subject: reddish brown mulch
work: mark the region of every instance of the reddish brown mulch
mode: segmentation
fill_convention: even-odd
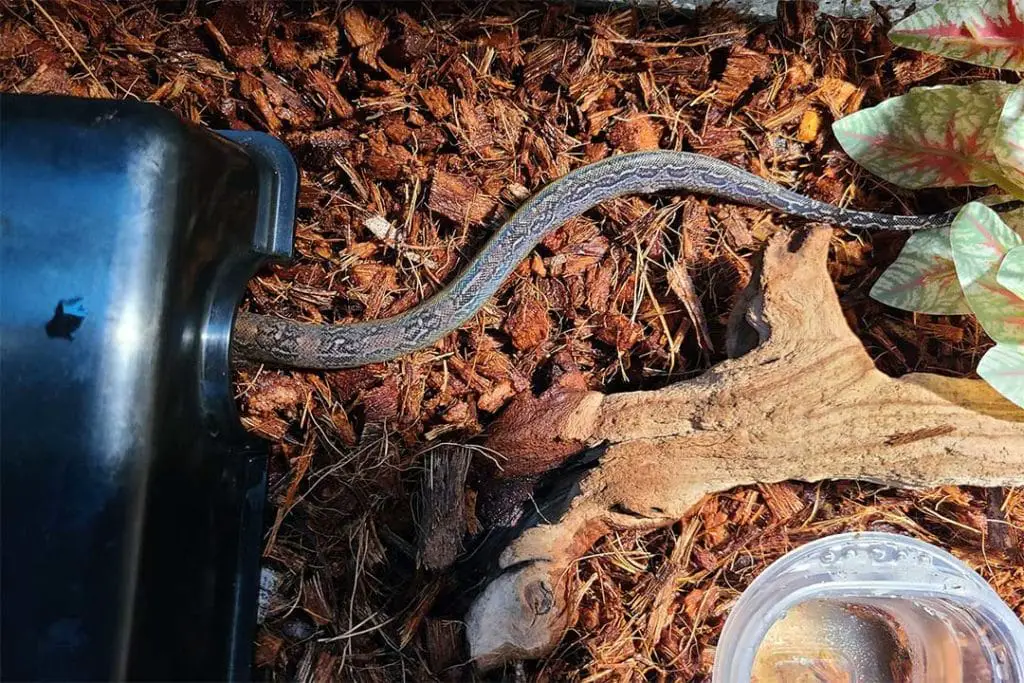
[[[0,9],[0,82],[4,91],[149,99],[201,125],[270,131],[289,143],[302,169],[295,262],[263,272],[249,287],[248,308],[308,320],[343,323],[398,314],[439,289],[526,196],[571,169],[617,152],[656,147],[697,151],[725,159],[822,200],[885,211],[936,210],[964,202],[967,191],[906,193],[886,185],[851,164],[828,131],[832,120],[917,85],[977,80],[993,73],[895,49],[869,21],[817,20],[805,6],[788,6],[778,27],[757,28],[718,10],[687,19],[668,13],[603,12],[526,4],[386,5],[102,3],[98,0],[21,1]],[[466,677],[457,609],[444,601],[464,590],[453,573],[417,567],[417,523],[422,472],[440,443],[471,441],[518,391],[540,391],[567,373],[581,373],[591,387],[609,391],[654,387],[698,373],[723,357],[722,334],[731,302],[749,275],[751,254],[790,218],[698,197],[666,195],[612,201],[550,235],[476,318],[435,347],[386,364],[324,374],[241,367],[236,381],[245,426],[275,443],[266,558],[283,579],[256,640],[256,663],[270,679],[423,680]],[[710,497],[671,530],[607,538],[578,564],[580,617],[556,654],[522,669],[531,680],[707,680],[722,623],[732,602],[764,565],[805,540],[849,529],[894,530],[934,542],[968,561],[1024,617],[1024,494],[950,487],[914,493],[849,482],[749,487]],[[905,314],[868,300],[868,288],[905,241],[901,235],[836,232],[830,266],[849,321],[886,372],[930,371],[968,376],[989,343],[973,319]],[[486,532],[473,509],[489,453],[475,453],[465,497],[469,547]]]

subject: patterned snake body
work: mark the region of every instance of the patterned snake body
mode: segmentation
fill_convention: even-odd
[[[546,234],[605,200],[631,194],[647,194],[670,190],[704,194],[748,205],[774,209],[811,220],[857,229],[909,231],[949,226],[957,211],[924,216],[897,216],[844,209],[800,195],[721,160],[703,155],[671,151],[647,151],[615,156],[575,170],[546,186],[521,206],[495,234],[455,280],[431,298],[399,316],[345,325],[322,325],[298,322],[267,316],[240,312],[236,318],[232,343],[236,355],[277,365],[315,369],[339,369],[389,360],[433,344],[472,317],[499,288],[506,278]]]

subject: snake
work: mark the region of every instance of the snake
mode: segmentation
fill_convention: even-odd
[[[897,215],[847,209],[807,197],[717,158],[683,151],[653,150],[620,154],[579,167],[550,183],[522,204],[503,224],[452,282],[423,302],[401,314],[386,318],[341,325],[309,323],[240,311],[233,326],[232,349],[237,356],[273,365],[313,370],[335,370],[388,361],[434,344],[469,320],[499,289],[504,281],[545,235],[604,201],[627,195],[672,191],[706,195],[746,205],[775,210],[812,221],[853,229],[911,231],[949,227],[959,210],[927,215]]]

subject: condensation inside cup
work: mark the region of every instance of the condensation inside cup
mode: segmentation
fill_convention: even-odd
[[[969,681],[983,683],[1000,680],[994,670],[1005,656],[1005,645],[998,639],[989,637],[990,629],[971,612],[954,602],[938,598],[912,599],[851,596],[840,599],[812,599],[795,605],[772,625],[758,647],[750,680],[755,683],[937,683]]]

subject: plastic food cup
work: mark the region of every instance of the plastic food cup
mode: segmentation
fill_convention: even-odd
[[[981,577],[949,553],[912,538],[889,533],[867,532],[835,535],[806,544],[777,560],[752,582],[731,611],[720,638],[713,670],[713,683],[919,683],[1019,683],[1024,681],[1024,625]]]

